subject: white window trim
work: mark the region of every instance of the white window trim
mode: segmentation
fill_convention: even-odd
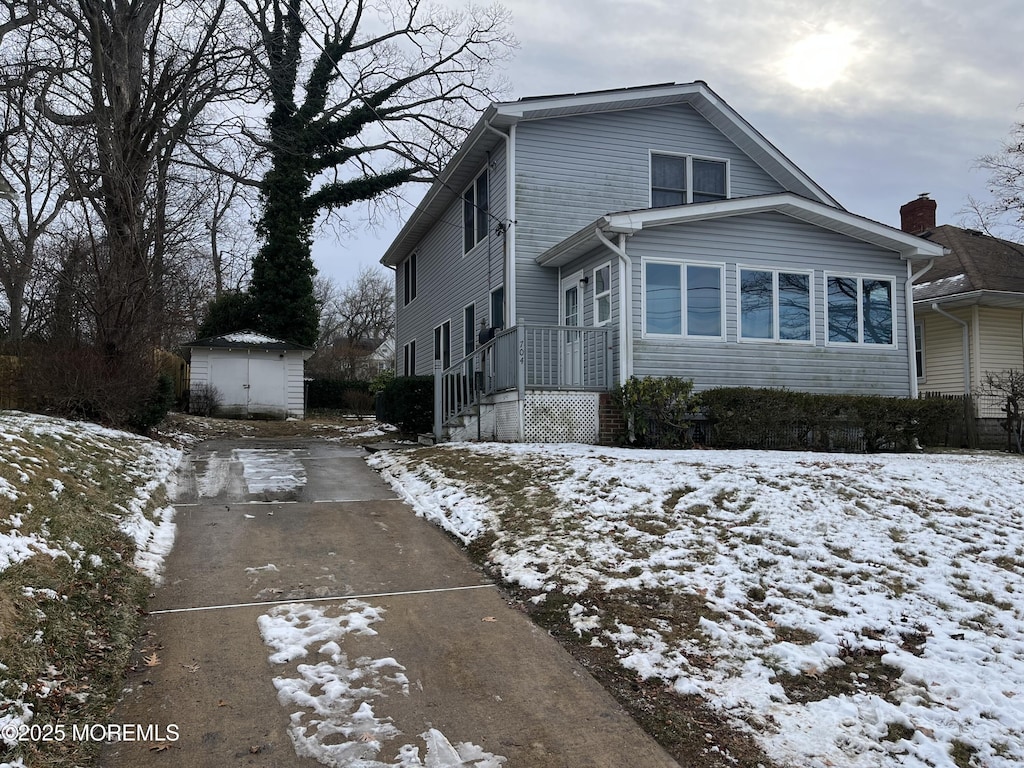
[[[826,346],[889,350],[899,349],[898,339],[900,335],[897,310],[897,290],[898,282],[897,278],[891,275],[865,274],[853,274],[841,271],[833,272],[823,272],[822,292],[824,309],[824,341]],[[843,278],[856,280],[858,285],[857,298],[858,341],[854,342],[842,341],[834,341],[830,339],[829,325],[829,305],[828,284],[829,278]],[[892,321],[892,343],[886,344],[868,343],[864,341],[863,304],[863,283],[866,279],[889,282],[892,286],[890,306]]]
[[[658,155],[685,158],[686,198],[685,204],[693,204],[693,179],[692,160],[700,160],[725,164],[725,199],[731,199],[731,160],[727,158],[665,150],[649,149],[648,156],[648,208],[653,208],[653,156]]]
[[[486,165],[480,172],[475,175],[471,182],[467,184],[459,198],[460,205],[459,209],[464,252],[463,257],[468,255],[487,239],[490,227],[488,222],[485,236],[477,239],[477,231],[479,227],[478,217],[482,215],[489,219],[491,192],[491,180],[488,167]],[[474,201],[476,200],[476,193],[475,188],[480,178],[485,175],[489,176],[487,182],[488,192],[488,213],[484,214],[474,202],[474,222],[473,221],[474,240],[473,244],[469,249],[465,248],[464,213],[465,195],[470,189],[474,189]]]
[[[642,258],[641,263],[642,332],[644,338],[674,340],[684,339],[688,341],[720,343],[726,340],[726,308],[727,302],[725,282],[727,264],[723,262],[715,262],[695,260],[684,260],[660,258]],[[647,331],[646,274],[646,265],[652,263],[678,266],[680,270],[681,301],[680,305],[682,334],[669,334],[655,333]],[[721,332],[720,336],[689,335],[686,298],[686,266],[714,267],[719,269],[720,281],[720,326]]]
[[[607,325],[611,322],[612,316],[612,265],[610,261],[595,267],[592,271],[591,278],[593,287],[592,294],[592,303],[593,323],[594,327],[602,327]],[[597,273],[603,269],[608,269],[608,278],[605,292],[598,293],[597,288]],[[607,295],[609,307],[609,316],[607,320],[600,321],[599,316],[599,299]]]
[[[737,342],[745,344],[777,344],[815,346],[816,308],[814,270],[778,268],[747,264],[737,264],[735,277],[736,281],[736,330]],[[742,287],[741,274],[743,270],[769,272],[773,273],[773,338],[743,337],[742,332]],[[810,326],[810,339],[781,339],[780,334],[781,330],[779,320],[779,273],[804,275],[808,277],[809,292]]]

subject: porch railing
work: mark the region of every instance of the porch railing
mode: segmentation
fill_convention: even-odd
[[[518,391],[521,398],[527,390],[608,391],[612,385],[612,336],[608,328],[543,325],[520,325],[499,332],[490,340],[446,369],[436,360],[434,371],[434,433],[436,439],[440,439],[443,429],[453,418],[470,410],[478,403],[481,397],[505,391]]]

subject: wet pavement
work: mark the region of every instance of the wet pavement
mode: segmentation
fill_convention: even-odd
[[[678,766],[553,639],[513,607],[447,536],[412,513],[365,463],[363,450],[324,440],[241,440],[204,442],[184,461],[176,500],[178,535],[146,620],[141,657],[151,659],[132,673],[114,721],[152,727],[147,735],[177,733],[177,739],[148,739],[107,745],[99,763],[105,766],[353,766],[424,765],[439,768],[499,765],[538,768]],[[275,649],[288,659],[271,663]]]

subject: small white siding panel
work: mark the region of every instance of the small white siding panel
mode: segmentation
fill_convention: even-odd
[[[905,396],[910,392],[910,367],[905,343],[906,321],[904,297],[906,266],[898,255],[779,214],[762,214],[653,229],[636,234],[626,246],[634,261],[634,375],[673,375],[693,379],[698,390],[718,386],[782,387],[800,391]],[[647,259],[695,261],[724,265],[725,340],[643,337],[643,265]],[[739,341],[737,266],[812,272],[812,304],[813,344]],[[895,309],[895,346],[826,344],[825,274],[862,275],[892,279]]]
[[[980,382],[983,386],[985,374],[989,372],[994,373],[1012,369],[1019,370],[1024,367],[1024,339],[1021,334],[1024,330],[1024,319],[1020,310],[985,307],[980,307],[979,312],[979,334],[981,342],[979,351],[980,369]]]

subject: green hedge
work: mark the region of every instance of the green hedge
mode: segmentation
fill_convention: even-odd
[[[341,410],[359,415],[363,415],[372,412],[373,398],[370,392],[370,382],[358,380],[343,380],[315,378],[308,383],[307,398],[307,407],[311,410],[324,409]]]
[[[960,416],[961,406],[958,402],[936,398],[920,399],[875,396],[825,395],[766,388],[715,388],[700,393],[703,410],[710,423],[710,445],[721,448],[759,448],[864,451],[912,451],[917,445],[944,445],[950,424]]]
[[[700,399],[693,395],[693,382],[675,377],[631,377],[625,384],[617,387],[613,393],[613,401],[622,411],[626,432],[623,437],[625,442],[636,447],[670,448],[693,447],[693,425]]]
[[[425,433],[433,431],[433,376],[417,376],[415,377],[397,377],[387,382],[378,394],[377,412],[379,419],[398,426],[402,431],[412,433]]]

